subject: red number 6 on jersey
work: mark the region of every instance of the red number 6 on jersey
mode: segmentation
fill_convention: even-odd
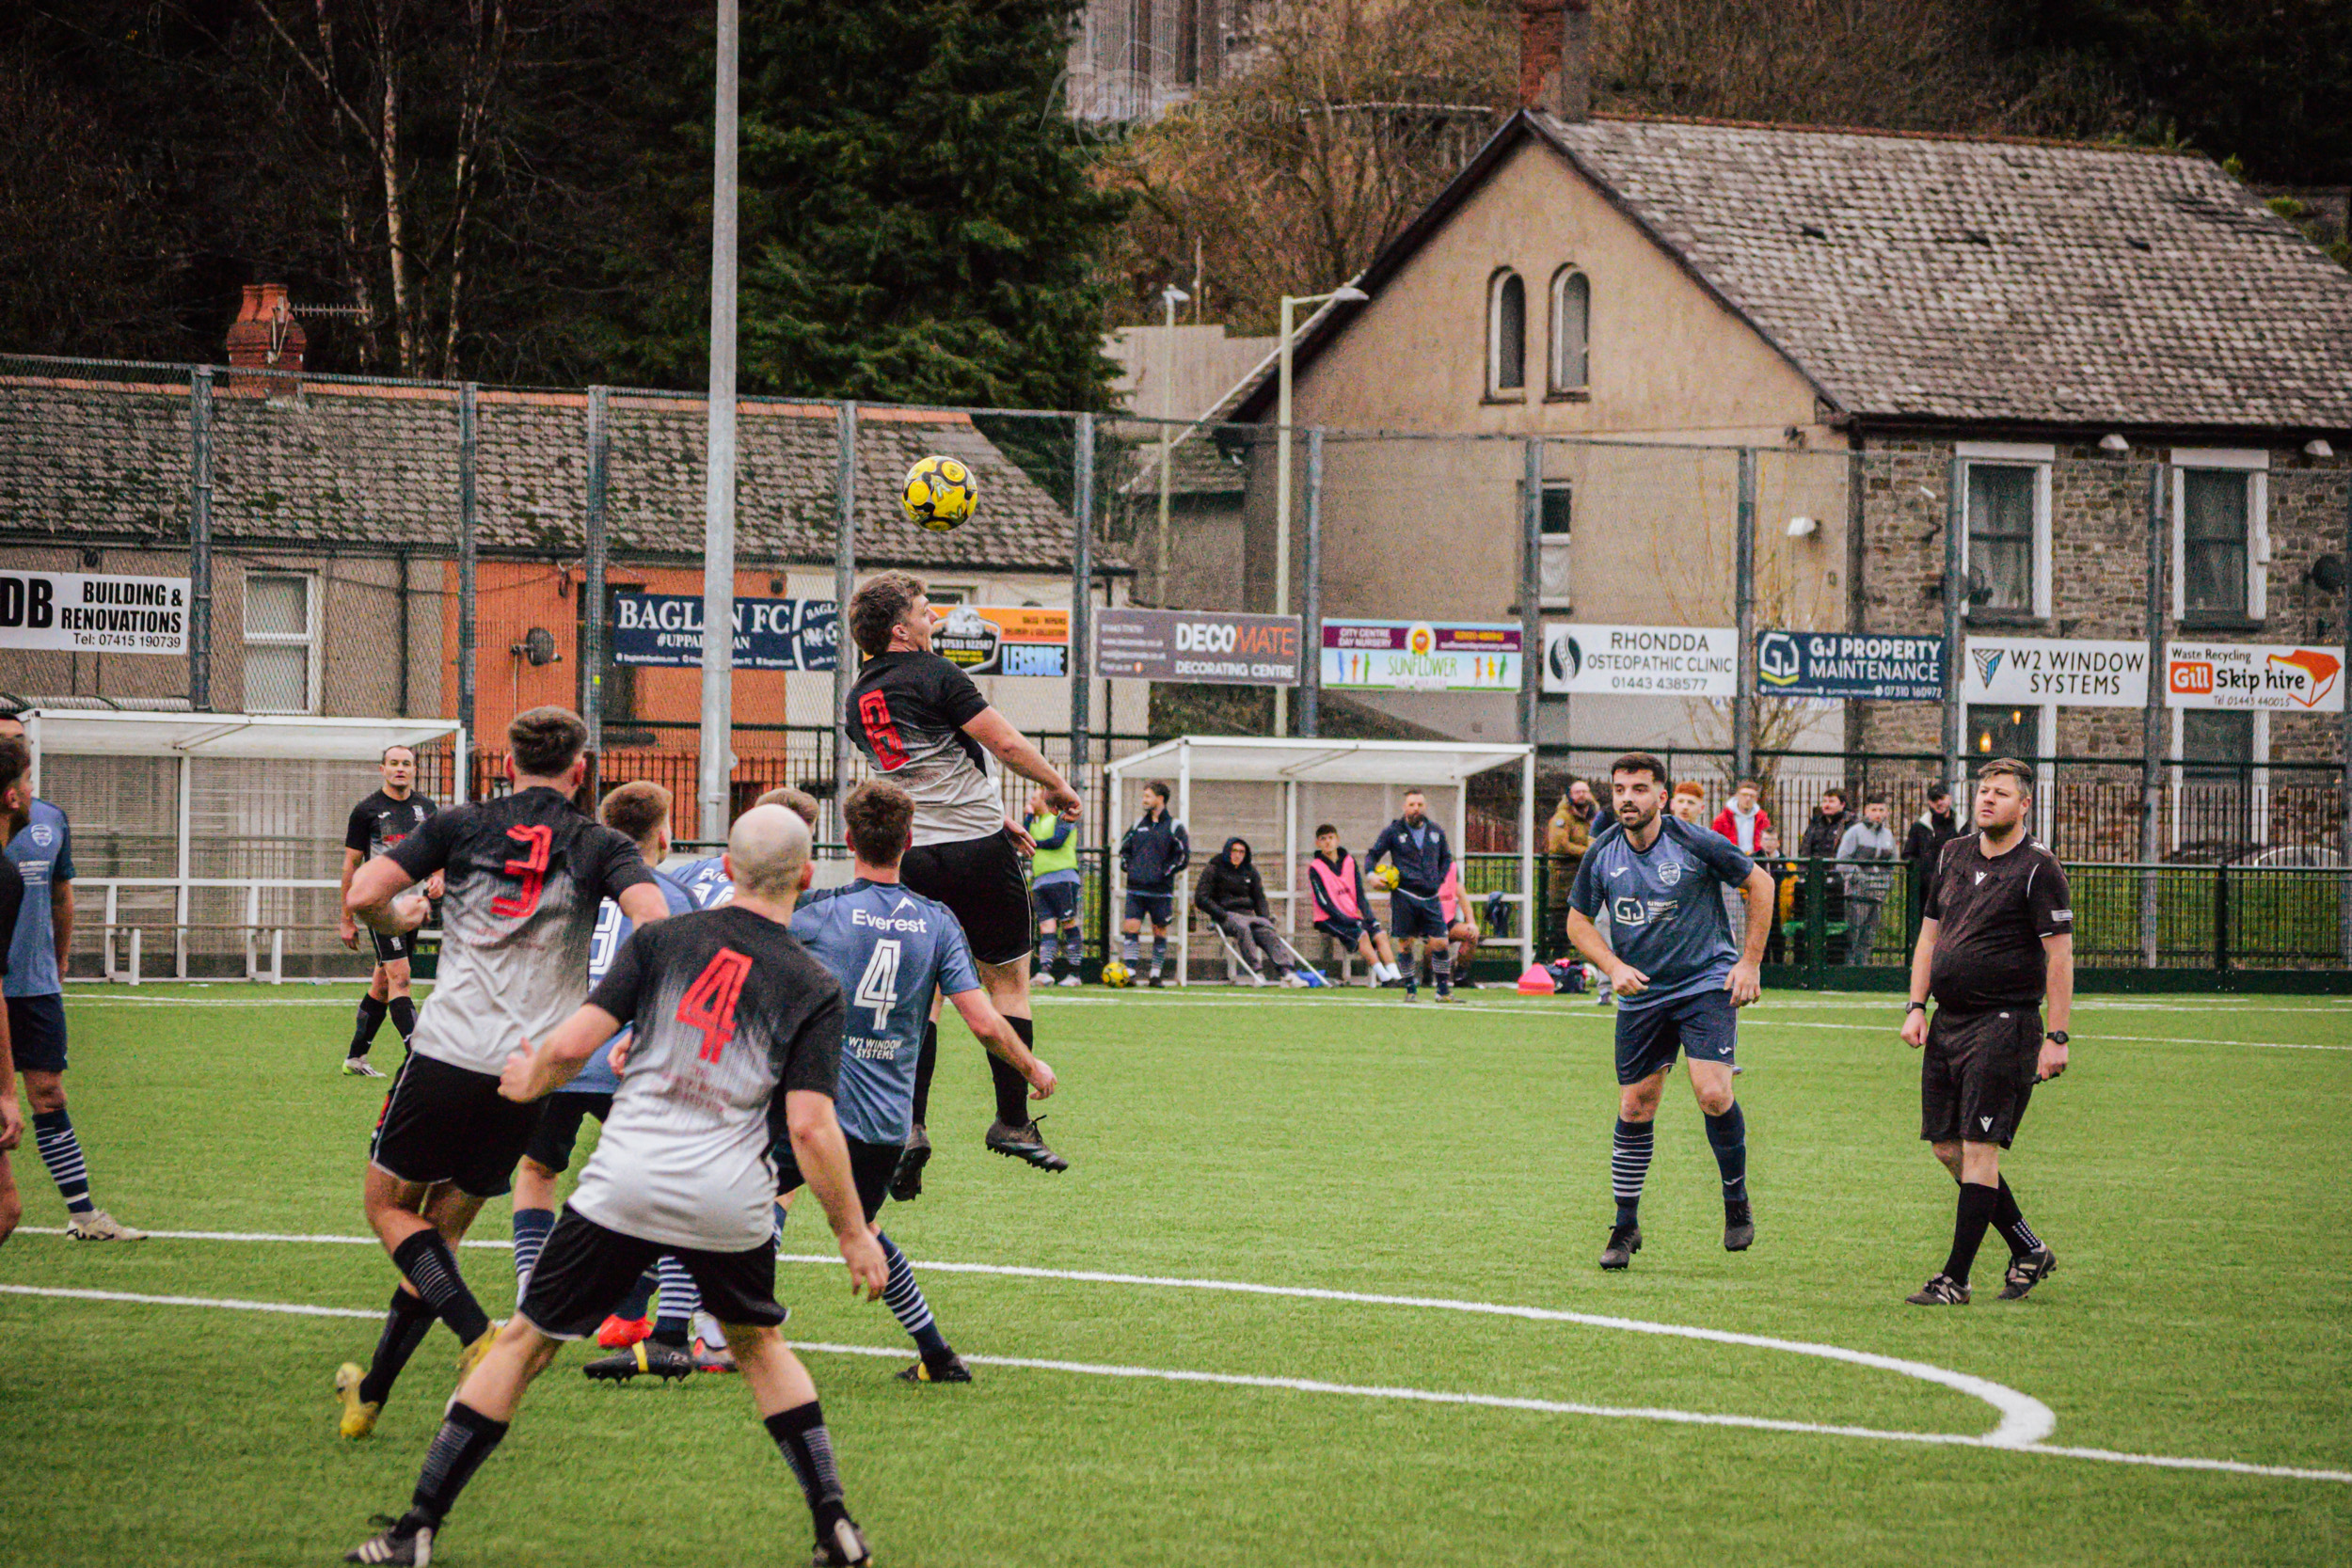
[[[748,956],[724,946],[716,953],[681,999],[676,1015],[679,1022],[703,1033],[704,1040],[697,1056],[706,1063],[716,1063],[735,1032],[735,1013],[741,990],[753,963]]]
[[[872,753],[878,765],[885,771],[895,771],[906,764],[908,757],[903,743],[890,713],[886,695],[880,690],[866,692],[859,701],[859,714]]]
[[[525,846],[523,857],[504,862],[503,874],[517,879],[517,886],[513,895],[503,895],[492,901],[491,911],[495,916],[516,919],[527,918],[535,911],[541,895],[546,872],[550,861],[552,831],[548,825],[516,825],[507,829],[507,835]]]

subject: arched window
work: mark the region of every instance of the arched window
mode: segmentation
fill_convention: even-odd
[[[1487,356],[1487,395],[1501,396],[1522,393],[1525,383],[1526,299],[1523,280],[1514,272],[1507,270],[1496,272],[1489,285]]]
[[[1550,317],[1549,389],[1554,393],[1582,392],[1589,385],[1590,284],[1587,276],[1572,266],[1564,266],[1555,274],[1551,287]]]

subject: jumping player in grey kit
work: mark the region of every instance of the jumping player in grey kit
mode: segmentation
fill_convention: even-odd
[[[1667,774],[1656,757],[1637,752],[1619,756],[1612,766],[1612,802],[1617,824],[1585,854],[1572,891],[1566,931],[1577,949],[1602,971],[1620,1002],[1616,1030],[1616,1060],[1621,1094],[1611,1164],[1617,1216],[1599,1261],[1603,1270],[1622,1270],[1643,1244],[1637,1212],[1653,1149],[1653,1122],[1677,1048],[1684,1054],[1722,1178],[1725,1250],[1741,1252],[1753,1244],[1755,1230],[1746,1182],[1745,1121],[1734,1094],[1736,1009],[1757,999],[1759,964],[1773,913],[1772,878],[1722,835],[1662,814]],[[1745,890],[1746,919],[1742,943],[1734,950],[1723,892],[1726,887]],[[1613,925],[1604,940],[1591,917],[1605,908]]]

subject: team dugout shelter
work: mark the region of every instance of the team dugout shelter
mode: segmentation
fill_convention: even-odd
[[[1381,828],[1401,815],[1403,795],[1413,787],[1424,791],[1430,818],[1449,828],[1457,862],[1465,860],[1468,782],[1500,768],[1518,769],[1517,853],[1479,856],[1462,870],[1463,901],[1484,930],[1486,896],[1499,886],[1492,871],[1502,864],[1501,889],[1514,912],[1508,935],[1486,931],[1481,949],[1511,949],[1531,962],[1531,912],[1540,910],[1534,838],[1534,750],[1530,745],[1188,736],[1108,763],[1105,777],[1111,820],[1108,907],[1114,945],[1126,889],[1116,847],[1141,810],[1142,785],[1156,778],[1172,785],[1171,811],[1188,829],[1192,861],[1176,885],[1176,983],[1189,984],[1193,919],[1188,907],[1199,871],[1233,835],[1247,839],[1265,887],[1274,924],[1309,961],[1322,963],[1325,942],[1313,930],[1314,910],[1305,870],[1316,825],[1327,822],[1339,828],[1342,845],[1360,860]],[[1374,885],[1375,914],[1388,927],[1387,897]],[[1207,936],[1203,948],[1216,958],[1216,938]]]
[[[142,978],[363,978],[373,959],[364,935],[358,953],[344,949],[337,935],[345,832],[352,807],[380,786],[379,758],[393,744],[417,752],[420,789],[443,807],[462,800],[466,736],[460,725],[444,720],[340,718],[35,705],[22,713],[32,752],[33,791],[67,812],[77,900],[72,975],[136,983]]]

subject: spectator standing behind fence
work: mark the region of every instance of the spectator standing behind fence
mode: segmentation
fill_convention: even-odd
[[[1844,790],[1834,786],[1825,790],[1796,848],[1800,860],[1835,861],[1845,829],[1852,820],[1847,811],[1847,799]],[[1844,918],[1843,888],[1834,870],[1824,879],[1820,909],[1811,908],[1811,879],[1808,875],[1801,900],[1812,942],[1819,945],[1820,962],[1837,962],[1839,957],[1830,940],[1829,926]]]
[[[1575,879],[1592,841],[1591,790],[1584,781],[1576,780],[1560,800],[1547,826],[1546,836],[1549,879],[1546,895],[1547,910],[1564,911]]]
[[[1890,807],[1883,793],[1874,793],[1866,798],[1861,820],[1850,823],[1841,835],[1836,852],[1847,901],[1849,929],[1848,964],[1867,964],[1885,899],[1892,889],[1897,846],[1888,821]]]
[[[1926,809],[1908,830],[1901,856],[1909,868],[1907,901],[1909,917],[1907,941],[1914,938],[1931,872],[1938,863],[1944,845],[1960,835],[1962,829],[1951,802],[1950,787],[1939,780],[1931,782],[1926,790]]]
[[[1773,879],[1772,917],[1768,933],[1764,962],[1780,963],[1786,961],[1785,923],[1791,918],[1794,892],[1798,878],[1798,866],[1783,855],[1781,842],[1776,832],[1767,829],[1758,833],[1758,849],[1755,863]]]
[[[1218,857],[1204,868],[1197,883],[1194,903],[1231,938],[1242,961],[1263,980],[1275,974],[1284,985],[1305,985],[1282,953],[1261,877],[1252,861],[1248,840],[1235,835],[1228,840]],[[1251,959],[1250,951],[1253,942],[1260,951],[1263,961]]]
[[[1145,916],[1151,919],[1153,934],[1149,983],[1154,989],[1162,987],[1175,881],[1190,862],[1187,827],[1168,813],[1169,786],[1165,781],[1153,780],[1142,786],[1143,814],[1122,837],[1118,853],[1127,882],[1121,927],[1122,958],[1131,970],[1139,963],[1138,939]]]
[[[1752,857],[1758,852],[1760,833],[1772,830],[1771,815],[1760,805],[1761,783],[1755,779],[1741,779],[1737,784],[1733,798],[1717,816],[1712,823],[1713,831],[1736,844],[1742,853]]]
[[[1673,816],[1694,826],[1704,823],[1703,808],[1704,787],[1694,781],[1686,780],[1675,786],[1670,804],[1670,811]]]

